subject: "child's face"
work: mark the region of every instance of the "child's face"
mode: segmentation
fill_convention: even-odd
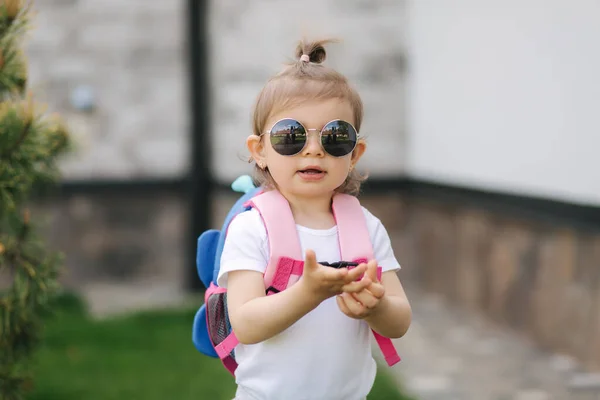
[[[254,135],[248,138],[248,146],[254,158],[258,163],[262,163],[268,168],[280,191],[285,195],[290,195],[296,197],[307,197],[330,196],[334,190],[343,184],[349,173],[350,169],[362,155],[365,149],[365,144],[361,139],[357,144],[354,152],[342,157],[334,157],[325,152],[321,145],[319,131],[329,122],[333,120],[342,120],[354,124],[353,112],[349,103],[340,99],[331,99],[321,101],[307,102],[273,115],[267,122],[264,131],[269,130],[276,122],[286,118],[296,119],[307,129],[318,129],[309,131],[306,145],[301,152],[293,156],[285,156],[276,152],[271,144],[268,133],[261,138]],[[314,168],[323,172],[304,172],[308,168]]]

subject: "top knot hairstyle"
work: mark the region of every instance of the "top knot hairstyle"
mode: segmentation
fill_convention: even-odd
[[[306,61],[318,64],[320,64],[324,62],[326,58],[326,53],[324,45],[334,42],[334,41],[330,39],[316,42],[312,42],[306,43],[302,41],[298,43],[296,50],[296,58],[301,61]],[[309,60],[303,60],[301,56],[307,56]]]
[[[323,64],[326,59],[325,45],[336,42],[333,38],[316,41],[300,41],[297,45],[295,53],[296,60],[288,64],[277,74],[270,78],[258,95],[255,105],[253,116],[253,134],[260,136],[267,128],[266,123],[271,116],[287,108],[291,108],[307,101],[337,99],[346,100],[351,106],[354,116],[353,124],[359,133],[363,117],[363,103],[358,93],[349,83],[345,76]],[[336,191],[353,195],[358,195],[361,184],[366,178],[353,169],[344,183]],[[263,170],[255,165],[254,177],[257,184],[272,188],[275,184],[268,169]]]

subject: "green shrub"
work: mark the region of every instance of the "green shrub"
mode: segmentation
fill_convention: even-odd
[[[22,399],[24,394],[32,385],[28,360],[39,341],[42,325],[42,316],[48,300],[57,286],[57,275],[61,260],[57,255],[48,253],[39,239],[35,236],[34,222],[26,205],[35,187],[55,181],[58,176],[56,161],[58,156],[67,150],[70,138],[63,124],[57,116],[45,116],[26,91],[27,77],[26,60],[20,47],[22,39],[28,28],[30,12],[30,5],[21,0],[0,0],[0,350],[0,399]]]

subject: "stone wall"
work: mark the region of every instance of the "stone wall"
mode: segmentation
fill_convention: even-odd
[[[65,180],[104,180],[179,177],[186,173],[189,165],[188,142],[187,78],[185,45],[185,2],[181,0],[160,1],[156,0],[34,0],[35,13],[31,32],[25,46],[29,62],[29,83],[38,100],[47,104],[49,111],[61,113],[71,127],[76,149],[62,164]]]
[[[195,254],[189,254],[189,204],[183,189],[171,190],[164,188],[125,188],[120,190],[110,190],[64,193],[37,203],[33,208],[33,217],[41,228],[41,232],[51,249],[62,252],[65,257],[65,267],[61,277],[62,284],[67,288],[84,292],[91,287],[114,284],[126,287],[161,286],[187,289],[190,273],[186,269],[194,266],[188,264]],[[382,219],[393,237],[397,238],[400,225],[398,209],[399,197],[393,194],[364,196],[363,202],[374,214]],[[211,228],[220,228],[227,214],[240,195],[232,191],[217,190],[211,204]]]
[[[401,259],[409,271],[410,278],[428,291],[437,293],[468,309],[484,313],[497,323],[510,327],[532,338],[541,346],[576,357],[589,367],[600,369],[600,232],[583,230],[564,224],[547,223],[504,215],[501,211],[488,212],[469,207],[407,197],[402,200],[402,224],[397,242]]]
[[[165,178],[182,177],[190,167],[187,52],[187,3],[182,0],[161,1],[157,0],[35,0],[34,28],[26,45],[30,68],[30,85],[38,99],[48,104],[49,110],[63,115],[71,126],[77,149],[61,165],[67,180]],[[239,158],[245,155],[245,138],[250,132],[250,111],[256,95],[269,76],[276,72],[293,54],[296,41],[303,36],[311,37],[332,36],[343,39],[343,43],[329,47],[328,63],[347,75],[359,89],[365,101],[366,113],[363,132],[375,138],[363,164],[375,175],[396,175],[402,170],[404,126],[404,78],[405,2],[384,0],[236,1],[210,1],[208,9],[208,41],[210,49],[209,69],[213,103],[207,112],[211,113],[212,127],[213,170],[218,180],[229,182],[249,169]]]
[[[188,227],[188,203],[180,192],[163,189],[149,190],[131,189],[73,193],[47,198],[33,207],[33,214],[49,247],[62,253],[65,258],[65,267],[61,276],[61,283],[71,289],[84,290],[86,286],[100,284],[139,285],[159,285],[164,283],[182,287],[186,259]]]

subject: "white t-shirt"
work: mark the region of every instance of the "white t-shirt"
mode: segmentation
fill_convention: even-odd
[[[339,309],[334,297],[326,300],[283,332],[260,343],[249,345],[240,344],[234,349],[238,367],[235,374],[238,387],[235,399],[246,400],[353,400],[364,399],[371,390],[376,372],[376,365],[371,353],[371,331],[366,322],[347,317]],[[236,270],[252,270],[264,273],[269,259],[269,246],[265,228],[258,212],[253,209],[235,217],[230,225],[222,254],[218,285],[227,288],[227,273]],[[316,230],[297,225],[303,255],[307,249],[314,249],[318,262],[332,262],[341,261],[336,227],[324,230]],[[363,207],[375,257],[384,272],[400,268],[392,249],[387,231],[378,219]]]

